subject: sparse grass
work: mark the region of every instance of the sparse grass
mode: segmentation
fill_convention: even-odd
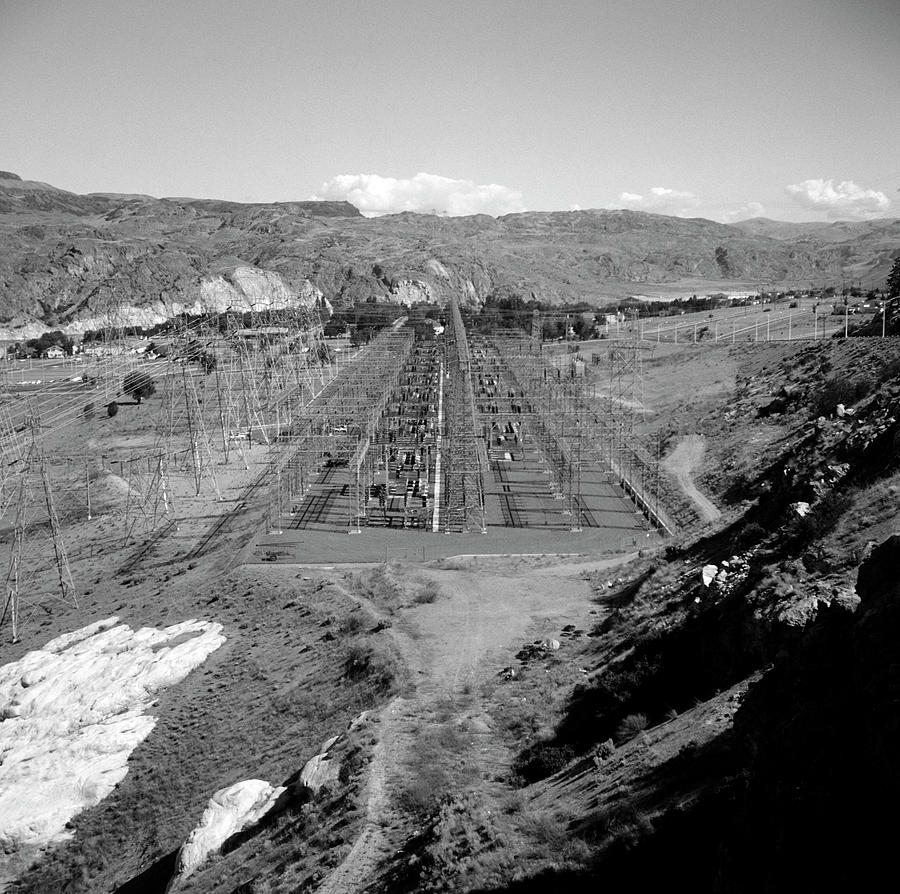
[[[464,757],[469,746],[463,730],[458,723],[449,718],[431,723],[422,723],[417,732],[415,750],[407,766],[407,779],[397,798],[398,806],[405,812],[417,817],[424,817],[436,810],[441,802],[453,792],[459,791],[471,779],[471,772]]]
[[[504,814],[514,816],[522,812],[526,805],[526,801],[525,797],[520,790],[512,790],[505,794],[501,800],[501,809]]]
[[[405,591],[395,578],[397,569],[383,564],[370,571],[358,574],[353,577],[352,585],[355,592],[370,600],[380,608],[385,609],[392,613],[403,605],[405,598]]]
[[[558,851],[566,842],[569,836],[567,826],[563,819],[563,815],[555,811],[544,809],[524,814],[521,821],[521,827],[524,832],[537,843],[553,851]]]

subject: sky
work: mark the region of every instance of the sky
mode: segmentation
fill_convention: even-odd
[[[349,199],[368,215],[403,210],[459,214],[625,207],[729,222],[755,216],[800,221],[900,216],[900,0],[351,0],[0,0],[0,169],[80,193],[99,191],[266,201]]]

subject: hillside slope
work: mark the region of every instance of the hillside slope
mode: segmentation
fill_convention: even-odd
[[[211,277],[229,276],[242,267],[276,274],[276,287],[324,297],[337,306],[370,299],[404,302],[447,299],[453,293],[468,303],[480,303],[490,294],[518,293],[551,302],[595,301],[632,292],[656,294],[748,287],[763,283],[807,286],[847,278],[880,285],[900,242],[900,219],[863,224],[803,225],[751,222],[733,225],[630,211],[529,212],[494,218],[484,215],[452,218],[406,213],[369,219],[347,202],[291,202],[242,204],[215,200],[98,193],[79,195],[0,171],[0,326],[7,330],[67,326],[78,328],[143,322],[140,309],[152,304],[158,315],[195,307]]]

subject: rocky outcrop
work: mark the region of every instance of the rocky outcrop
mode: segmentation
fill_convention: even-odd
[[[140,326],[146,328],[163,323],[181,314],[223,313],[229,311],[273,310],[287,308],[320,308],[330,315],[332,307],[321,291],[304,279],[297,289],[289,287],[279,273],[242,265],[229,272],[180,281],[167,290],[156,285],[157,297],[142,303],[130,303],[119,295],[133,294],[134,289],[117,289],[109,282],[123,272],[114,275],[115,262],[109,258],[70,249],[63,257],[65,278],[82,282],[81,291],[94,279],[101,278],[103,283],[92,288],[93,300],[84,303],[82,314],[72,321],[51,325],[37,322],[14,328],[0,328],[0,338],[12,339],[37,337],[51,328],[60,329],[72,335],[111,326]],[[56,294],[72,296],[75,285]],[[50,319],[63,319],[73,316],[67,313],[63,315],[52,315]]]
[[[412,304],[425,302],[430,303],[435,302],[437,297],[435,291],[429,283],[418,280],[398,279],[391,287],[391,296],[397,303],[406,304]]]
[[[888,812],[900,797],[900,686],[896,649],[900,638],[900,533],[879,545],[859,570],[856,588],[860,601],[857,611],[837,605],[823,611],[802,641],[750,692],[735,719],[735,736],[748,766],[736,813],[726,824],[720,889],[736,892],[770,890],[874,890],[893,869],[895,834]]]
[[[179,682],[225,642],[221,624],[190,620],[161,629],[144,628],[133,630],[113,617],[59,637],[0,670],[0,851],[12,854],[24,846],[41,846],[69,837],[67,822],[82,810],[98,803],[126,776],[128,756],[152,732],[156,719],[147,712],[157,692]]]
[[[288,287],[279,273],[245,266],[236,268],[231,274],[205,277],[200,282],[200,293],[197,303],[180,311],[190,313],[263,310],[301,307],[311,309],[321,305],[330,312],[331,306],[320,290],[305,279],[298,292]]]
[[[300,776],[300,781],[314,793],[337,780],[340,767],[340,759],[334,747],[345,738],[343,734],[326,739],[320,747],[319,752],[305,764]]]
[[[203,814],[199,823],[180,850],[175,870],[182,877],[187,877],[212,854],[219,851],[224,842],[239,832],[258,823],[273,807],[285,788],[275,787],[263,780],[250,779],[241,781],[215,792]]]

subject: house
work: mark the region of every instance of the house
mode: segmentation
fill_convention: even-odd
[[[64,352],[62,348],[57,345],[53,345],[42,352],[42,357],[46,359],[59,359],[64,356]]]

